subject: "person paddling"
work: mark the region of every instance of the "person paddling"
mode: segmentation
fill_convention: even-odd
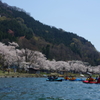
[[[100,74],[99,77],[97,81],[97,83],[100,83]]]
[[[96,76],[95,80],[97,81],[98,80],[98,76]]]
[[[91,82],[95,80],[93,79],[91,75],[88,80],[88,82]]]
[[[71,79],[67,76],[66,75],[65,80]]]

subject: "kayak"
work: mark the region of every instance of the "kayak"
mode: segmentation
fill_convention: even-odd
[[[83,79],[77,78],[76,77],[75,81],[85,81]]]
[[[61,79],[48,79],[45,81],[57,81],[61,82],[63,80]]]
[[[89,82],[89,81],[83,81],[83,83],[87,83],[87,84],[98,84],[97,82],[91,81]],[[100,83],[99,84],[100,84]]]
[[[75,79],[69,79],[69,81],[83,81],[83,79],[77,78]]]

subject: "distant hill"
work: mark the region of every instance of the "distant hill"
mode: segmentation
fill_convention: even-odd
[[[57,29],[56,27],[52,27],[44,24],[38,21],[33,18],[26,12],[22,9],[16,7],[12,7],[5,3],[2,3],[0,0],[0,41],[6,43],[7,45],[10,40],[10,42],[14,41],[17,42],[20,46],[20,48],[28,48],[32,50],[36,50],[40,51],[44,54],[46,55],[47,59],[51,60],[52,59],[68,61],[69,60],[81,60],[87,62],[88,62],[92,65],[99,65],[100,63],[100,54],[90,42],[82,37],[80,37],[77,35],[73,33],[64,31],[63,29]]]

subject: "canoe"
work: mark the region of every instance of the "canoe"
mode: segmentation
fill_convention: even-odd
[[[83,81],[83,79],[77,78],[75,79],[69,79],[69,81]]]
[[[57,81],[61,82],[63,80],[61,79],[48,79],[45,81]]]
[[[92,82],[87,81],[83,81],[83,83],[92,84],[96,84],[98,82],[90,81]]]
[[[77,78],[76,77],[75,81],[85,81],[83,79]]]

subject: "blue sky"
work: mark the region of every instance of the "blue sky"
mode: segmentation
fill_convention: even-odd
[[[99,41],[100,35],[100,0],[2,0],[2,2],[4,2],[11,6],[15,6],[23,9],[31,15],[34,19],[38,20],[43,23],[51,26],[55,26],[57,28],[61,28],[66,31],[75,33],[76,34],[86,39],[92,43],[99,52],[100,50],[100,45]]]

